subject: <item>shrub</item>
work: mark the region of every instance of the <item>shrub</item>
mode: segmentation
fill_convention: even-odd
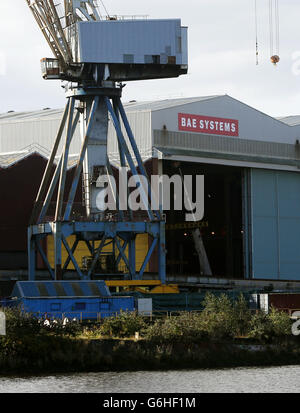
[[[146,327],[146,323],[143,317],[134,312],[121,312],[120,315],[111,317],[105,318],[100,328],[100,334],[106,336],[118,337],[122,338],[134,336],[135,332],[139,332],[142,334]]]
[[[291,325],[292,323],[287,313],[281,311],[271,307],[269,314],[266,314],[262,312],[257,313],[252,317],[249,328],[249,337],[257,339],[263,341],[271,341],[275,338],[278,338],[286,336],[291,335]]]
[[[252,317],[249,328],[249,337],[257,339],[266,342],[271,341],[277,338],[281,338],[285,336],[291,335],[291,321],[287,313],[281,311],[271,307],[269,314],[260,311]]]
[[[150,341],[163,343],[186,342],[193,342],[201,340],[207,338],[207,333],[203,325],[201,313],[184,313],[176,317],[171,318],[167,318],[163,320],[157,320],[153,325],[149,327],[145,333],[145,338]]]
[[[20,338],[20,337],[29,335],[31,336],[35,335],[40,334],[43,327],[37,318],[33,317],[32,315],[21,312],[19,308],[5,308],[4,310],[6,317],[6,333],[7,337],[16,337]]]
[[[256,339],[260,341],[269,341],[272,335],[273,329],[273,327],[270,319],[268,315],[260,311],[261,312],[259,312],[252,316],[249,326],[249,330],[248,337]]]
[[[292,322],[289,316],[286,312],[281,311],[271,307],[269,314],[269,318],[272,325],[273,333],[274,337],[281,337],[291,335]]]
[[[241,294],[237,300],[231,300],[227,295],[223,294],[219,296],[209,293],[207,293],[203,302],[204,309],[202,315],[202,320],[208,335],[213,339],[232,338],[237,336],[244,335],[247,333],[249,327],[249,323],[251,319],[251,314],[246,300],[242,294]]]

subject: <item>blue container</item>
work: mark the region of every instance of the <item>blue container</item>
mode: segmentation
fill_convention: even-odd
[[[119,314],[122,311],[134,311],[134,297],[125,297],[111,296],[109,290],[104,281],[19,281],[16,284],[12,293],[12,302],[16,306],[20,306],[23,311],[30,313],[38,317],[59,318],[64,318],[82,320],[93,320],[115,315]]]

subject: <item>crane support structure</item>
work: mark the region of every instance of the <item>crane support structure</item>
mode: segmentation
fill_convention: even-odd
[[[181,19],[155,20],[128,20],[102,19],[94,0],[66,0],[62,2],[50,0],[26,0],[55,57],[41,60],[44,79],[61,79],[67,81],[66,92],[67,103],[62,118],[35,202],[28,230],[28,240],[29,280],[35,280],[37,257],[39,253],[53,280],[61,280],[72,262],[79,279],[90,279],[99,275],[123,277],[127,280],[141,280],[152,256],[156,250],[158,275],[162,284],[166,284],[165,218],[158,199],[154,202],[149,180],[137,145],[121,101],[123,81],[176,77],[187,72],[187,28],[181,26]],[[113,169],[108,157],[107,142],[109,119],[113,125],[118,145],[120,170],[127,170],[126,179],[119,188],[113,183]],[[127,186],[128,175],[133,177],[140,198],[144,206],[143,210],[138,212],[129,206],[124,207],[120,192],[125,185],[126,206],[129,196]],[[81,148],[70,186],[67,177],[72,140],[78,125],[81,131]],[[148,234],[148,248],[143,263],[137,269],[136,256],[136,239],[139,234]],[[85,243],[90,254],[88,264],[77,262],[76,251],[80,243]],[[42,246],[48,237],[54,237],[54,269]],[[104,207],[108,187],[115,202],[116,209]],[[74,204],[82,181],[84,207]],[[98,267],[102,257],[110,259],[106,262],[106,273]],[[113,40],[116,47],[110,48]]]
[[[53,279],[60,280],[72,261],[78,275],[82,279],[91,279],[98,260],[105,247],[111,244],[116,268],[122,259],[128,271],[124,274],[128,279],[141,280],[147,265],[156,247],[159,256],[158,273],[163,285],[166,279],[165,244],[165,223],[162,211],[151,209],[151,202],[146,193],[142,195],[148,199],[147,220],[144,215],[140,221],[126,217],[123,211],[118,209],[115,216],[98,211],[94,203],[87,205],[86,217],[80,221],[75,221],[71,214],[76,193],[84,168],[85,161],[89,161],[89,167],[95,167],[88,156],[90,151],[95,151],[95,147],[99,146],[97,160],[109,175],[110,166],[107,162],[106,142],[107,136],[107,130],[103,129],[99,136],[99,122],[107,118],[109,113],[114,124],[120,150],[120,165],[126,160],[130,167],[130,172],[139,180],[141,175],[148,179],[120,98],[122,88],[115,87],[111,88],[99,88],[98,90],[80,89],[70,93],[53,149],[47,165],[33,211],[28,232],[29,278],[34,281],[36,274],[36,253],[39,252]],[[80,117],[87,120],[81,149],[70,190],[66,202],[64,202],[66,192],[65,188],[69,150],[73,135]],[[149,234],[152,240],[150,247],[140,268],[136,270],[135,253],[136,235],[144,233]],[[73,255],[80,241],[84,241],[90,250],[93,260],[89,269],[84,273]],[[41,246],[41,241],[49,236],[53,236],[54,240],[55,268],[51,268],[49,261]],[[58,194],[55,206],[55,215],[53,221],[48,221],[49,209],[55,190],[58,185]],[[64,149],[56,166],[54,161],[63,136],[65,130],[65,138]],[[96,199],[92,192],[97,190],[95,183],[88,182],[89,188],[85,188],[85,193],[89,190],[88,198]],[[75,241],[73,245],[69,245],[67,239],[70,235],[75,235]],[[63,246],[67,252],[67,259],[62,263],[62,250]],[[76,100],[85,110],[81,112],[75,109]],[[95,144],[95,133],[99,137],[100,145]],[[122,130],[122,122],[127,133],[126,140]],[[129,252],[128,256],[124,253],[127,247]],[[55,171],[52,176],[51,172],[55,166]],[[134,153],[135,163],[131,154]],[[139,168],[139,173],[137,168],[136,161]],[[99,244],[96,248],[95,243]]]

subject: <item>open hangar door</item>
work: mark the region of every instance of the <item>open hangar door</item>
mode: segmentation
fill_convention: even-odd
[[[200,229],[202,238],[213,276],[232,278],[243,278],[244,274],[243,247],[243,229],[242,184],[243,169],[238,167],[163,160],[163,174],[170,176],[177,175],[204,175],[205,197],[204,208],[204,219],[196,224]],[[190,226],[191,223],[185,222],[185,211],[175,211],[172,201],[170,211],[165,211],[166,217],[167,274],[187,274],[201,275],[199,259],[196,251]],[[196,179],[194,178],[193,194],[195,194],[195,185]],[[173,196],[171,185],[171,201]]]
[[[249,248],[248,273],[249,278],[260,279],[289,280],[300,280],[300,173],[294,172],[257,169],[249,169],[248,174],[248,213],[249,227],[248,240]]]

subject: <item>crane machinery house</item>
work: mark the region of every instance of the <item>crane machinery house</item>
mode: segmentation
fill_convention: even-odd
[[[70,47],[73,61],[71,69],[65,70],[61,68],[60,72],[54,68],[55,59],[42,59],[43,76],[48,79],[55,78],[68,78],[71,74],[78,73],[88,75],[92,66],[99,65],[99,69],[105,71],[105,80],[122,81],[176,77],[187,73],[188,65],[188,48],[187,44],[188,28],[181,26],[181,19],[147,19],[84,21],[78,21],[69,27]],[[55,72],[57,77],[52,77]]]
[[[111,20],[95,22],[80,22],[76,23],[76,36],[72,37],[72,45],[74,60],[78,63],[97,63],[125,65],[149,65],[178,66],[186,69],[187,65],[187,28],[181,26],[181,19],[167,19],[165,20]]]

